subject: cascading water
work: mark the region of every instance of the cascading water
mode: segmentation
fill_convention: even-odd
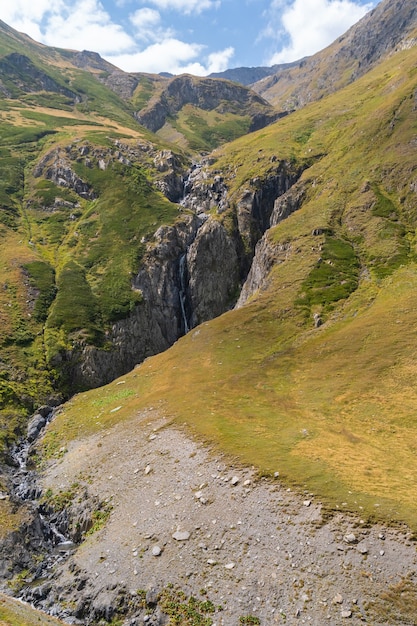
[[[37,527],[35,542],[37,546],[36,555],[40,556],[39,549],[42,553],[42,558],[36,570],[32,572],[29,586],[22,588],[19,594],[19,598],[45,610],[40,598],[35,597],[36,587],[32,586],[38,581],[43,582],[52,577],[54,567],[66,558],[76,546],[72,541],[68,539],[62,531],[62,523],[57,525],[57,517],[54,512],[40,502],[42,491],[38,483],[36,470],[30,469],[30,449],[32,443],[40,433],[44,427],[54,416],[54,410],[50,409],[43,417],[38,414],[29,422],[28,433],[28,438],[21,440],[10,452],[10,458],[15,470],[10,480],[9,491],[11,500],[18,505],[30,507],[33,512]],[[33,426],[34,422],[38,425],[35,434]]]
[[[184,328],[184,334],[188,333],[190,329],[189,321],[187,313],[187,254],[185,253],[180,257],[179,264],[179,279],[180,285],[179,292],[179,296],[181,311]]]

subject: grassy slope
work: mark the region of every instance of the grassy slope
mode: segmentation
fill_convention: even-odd
[[[144,161],[125,169],[117,161],[105,172],[73,163],[72,169],[80,168],[79,175],[89,182],[100,197],[93,201],[83,200],[70,190],[33,176],[33,166],[51,150],[87,143],[92,150],[115,149],[111,138],[118,138],[134,147],[143,142],[166,146],[135,122],[132,109],[87,72],[74,68],[57,52],[32,42],[25,48],[25,38],[12,33],[11,38],[0,37],[0,52],[26,51],[38,65],[60,77],[60,81],[81,94],[81,102],[75,104],[56,93],[34,93],[15,99],[0,99],[0,229],[1,233],[0,292],[0,315],[3,331],[0,340],[0,456],[6,443],[14,438],[24,423],[25,415],[44,402],[53,391],[54,372],[47,369],[47,356],[55,354],[57,349],[69,346],[68,333],[76,330],[78,339],[101,340],[101,333],[96,331],[112,319],[125,315],[136,300],[130,285],[131,272],[136,268],[143,249],[140,238],[153,232],[159,224],[173,221],[179,213],[175,207],[152,188],[152,159],[144,154]],[[48,319],[48,308],[55,294],[54,273],[59,287],[61,272],[67,262],[75,260],[79,266],[78,276],[84,274],[99,303],[97,315],[86,324],[83,308],[68,307],[59,300]],[[76,210],[67,205],[51,209],[57,196],[66,202],[80,204]],[[79,315],[76,320],[61,319],[62,307]],[[45,347],[43,331],[45,320],[50,331]],[[50,69],[48,63],[57,64],[60,59],[61,69]]]
[[[269,233],[274,243],[290,243],[289,258],[274,267],[268,288],[244,306],[194,330],[165,353],[151,358],[126,377],[122,392],[116,382],[103,389],[76,396],[56,420],[44,441],[48,454],[53,455],[68,440],[130,417],[144,406],[159,406],[165,414],[244,461],[271,475],[277,471],[289,483],[311,490],[330,507],[354,511],[364,517],[406,522],[417,532],[417,441],[415,372],[417,314],[414,305],[417,282],[415,255],[415,193],[412,188],[415,166],[415,152],[412,141],[417,126],[414,93],[417,86],[416,49],[401,53],[347,89],[245,139],[238,140],[218,153],[216,168],[227,167],[234,176],[235,194],[256,173],[268,172],[271,157],[301,159],[318,157],[303,177],[309,190],[303,207]],[[353,249],[354,266],[359,268],[359,285],[347,299],[330,296],[317,278],[324,247],[330,250]],[[329,260],[336,272],[342,267],[339,284],[350,265],[336,255]],[[318,329],[313,328],[312,313],[319,311],[326,323]],[[311,232],[318,227],[329,229],[331,242]]]
[[[64,623],[30,607],[18,601],[1,594],[0,595],[0,626],[56,626],[63,625]]]

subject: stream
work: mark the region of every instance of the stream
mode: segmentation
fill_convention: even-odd
[[[50,407],[42,407],[29,421],[27,437],[20,440],[10,451],[11,465],[15,468],[11,475],[9,487],[10,500],[18,506],[28,507],[34,519],[25,527],[25,543],[27,547],[27,554],[23,559],[25,563],[24,572],[28,571],[23,580],[24,584],[15,594],[17,598],[45,611],[49,614],[64,617],[61,611],[57,605],[45,607],[43,601],[49,591],[54,574],[55,566],[67,558],[77,546],[64,534],[68,523],[65,511],[57,515],[50,507],[41,501],[42,491],[39,485],[37,471],[31,468],[30,454],[32,445],[55,415],[55,410]],[[26,561],[32,561],[31,566]]]

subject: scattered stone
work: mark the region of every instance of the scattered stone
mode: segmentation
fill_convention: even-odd
[[[110,413],[114,413],[119,411],[122,407],[123,406],[120,406],[116,407],[110,411]]]
[[[348,533],[350,534],[346,534],[343,539],[346,543],[351,544],[356,543],[357,541],[357,539],[354,533]]]
[[[147,475],[152,471],[152,467],[149,465],[147,465],[144,471],[145,475]]]
[[[177,532],[173,533],[172,538],[176,540],[177,541],[187,541],[190,537],[190,533],[187,531],[175,531]]]
[[[333,604],[342,604],[343,602],[343,596],[339,593],[335,595],[332,601]]]
[[[159,595],[156,589],[155,588],[151,588],[146,592],[146,596],[145,597],[147,605],[151,607],[155,607],[158,603]]]
[[[217,564],[217,561],[213,559],[208,559],[207,562],[208,565],[212,565],[213,566]]]
[[[311,500],[305,500],[303,503],[304,506],[306,507],[310,507],[311,505]]]
[[[366,555],[368,552],[368,548],[365,546],[358,546],[358,550],[361,554]]]
[[[381,555],[379,556],[384,556],[385,552],[384,550],[380,550],[379,554]]]
[[[250,486],[251,484],[251,480],[248,479],[244,481],[243,485],[246,487]]]
[[[152,547],[152,556],[158,557],[159,556],[162,554],[162,549],[160,546],[156,545]]]
[[[352,611],[350,610],[343,610],[341,613],[341,617],[344,618],[351,618],[352,616]]]
[[[232,486],[236,486],[239,482],[239,478],[236,476],[234,476],[231,480],[231,482]]]
[[[233,563],[229,563],[225,565],[225,569],[231,570],[235,567],[235,563],[231,562]]]
[[[194,497],[197,499],[201,499],[203,496],[203,492],[199,490],[200,491],[195,492]]]

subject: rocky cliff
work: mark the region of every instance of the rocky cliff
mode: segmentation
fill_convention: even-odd
[[[279,68],[277,72],[253,84],[252,88],[270,102],[282,110],[294,110],[337,90],[362,76],[385,57],[404,47],[416,45],[417,10],[414,0],[383,0],[361,20],[327,48],[310,57],[300,60],[295,66]]]
[[[203,110],[215,110],[221,113],[240,113],[251,118],[250,131],[259,129],[277,119],[278,115],[267,102],[249,89],[225,80],[198,78],[188,75],[184,75],[170,79],[161,93],[154,96],[145,107],[136,114],[137,120],[149,129],[155,132],[162,128],[168,117],[176,116],[185,105],[193,105]]]

